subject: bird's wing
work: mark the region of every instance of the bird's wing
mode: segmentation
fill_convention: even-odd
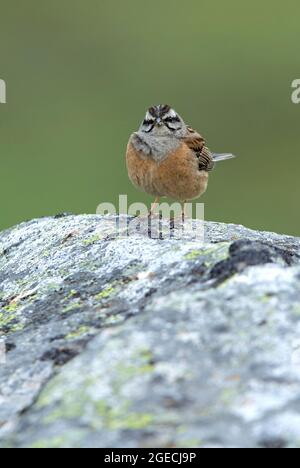
[[[190,127],[187,127],[188,133],[183,139],[185,143],[194,153],[198,160],[199,170],[202,171],[209,171],[213,170],[215,164],[213,159],[213,155],[205,145],[205,141],[203,137],[199,133],[195,131]]]

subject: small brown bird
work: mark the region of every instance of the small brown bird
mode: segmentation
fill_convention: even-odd
[[[131,135],[127,149],[126,158],[129,177],[135,187],[155,197],[155,207],[161,197],[167,197],[183,203],[198,198],[206,191],[209,177],[209,172],[213,170],[216,162],[233,158],[233,154],[214,154],[206,147],[204,138],[190,127],[186,125],[182,118],[168,105],[158,105],[149,108],[139,130]]]

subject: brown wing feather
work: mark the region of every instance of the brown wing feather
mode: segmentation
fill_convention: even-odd
[[[214,165],[213,157],[209,149],[205,146],[205,142],[204,138],[190,127],[188,127],[188,133],[183,139],[186,144],[195,154],[198,160],[199,164],[199,171],[209,171],[213,170],[215,163]]]

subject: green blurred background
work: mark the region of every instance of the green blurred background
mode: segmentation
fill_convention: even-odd
[[[0,105],[0,204],[1,208],[0,229],[31,218],[67,211],[95,213],[97,205],[103,201],[117,202],[119,194],[129,194],[129,200],[151,202],[151,198],[136,191],[128,181],[124,159],[128,137],[139,126],[148,105],[168,102],[193,126],[205,136],[211,149],[217,152],[232,151],[240,157],[236,160],[220,164],[211,177],[209,189],[203,200],[206,205],[206,219],[244,224],[250,227],[299,235],[299,228],[300,106],[291,104],[291,81],[300,77],[299,58],[300,4],[296,1],[279,2],[255,0],[247,3],[235,0],[170,2],[164,1],[53,0],[49,2],[2,0],[0,7],[0,77],[7,82],[7,105]]]

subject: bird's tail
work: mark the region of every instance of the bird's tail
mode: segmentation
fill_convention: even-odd
[[[230,159],[237,157],[236,156],[232,154],[226,153],[221,154],[213,153],[213,161],[216,162],[222,161]]]

